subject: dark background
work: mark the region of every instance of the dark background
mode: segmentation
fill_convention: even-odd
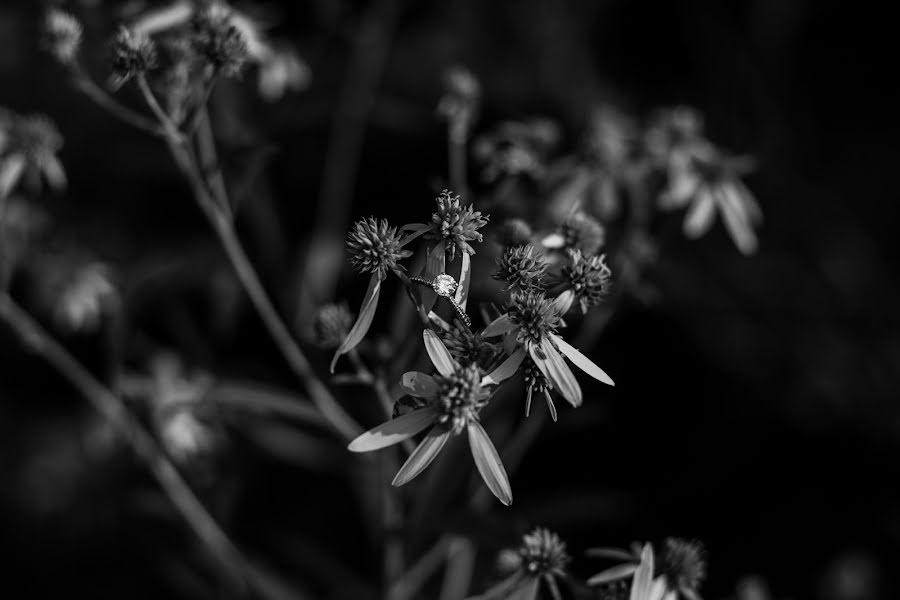
[[[659,105],[689,104],[705,114],[710,137],[725,147],[757,156],[759,167],[747,180],[766,213],[758,255],[744,259],[718,227],[702,241],[669,243],[650,276],[662,299],[651,307],[628,299],[591,356],[617,379],[615,391],[586,386],[586,407],[546,429],[513,480],[517,501],[504,517],[510,531],[542,523],[560,532],[576,554],[587,547],[676,535],[704,540],[709,552],[708,598],[727,597],[742,576],[761,574],[779,598],[892,598],[899,593],[893,578],[900,552],[900,406],[897,401],[900,344],[895,256],[897,97],[891,86],[897,63],[889,19],[861,3],[768,0],[652,2],[641,0],[408,2],[399,11],[358,163],[351,216],[382,215],[397,223],[422,220],[430,210],[434,182],[446,173],[443,128],[434,116],[443,68],[464,63],[483,80],[484,102],[479,132],[501,120],[546,115],[561,122],[569,147],[577,143],[591,106],[610,101],[642,118]],[[38,597],[67,590],[89,590],[97,598],[190,596],[194,583],[176,558],[193,552],[177,523],[159,529],[152,487],[124,456],[111,466],[79,463],[75,431],[91,418],[85,402],[4,332],[0,335],[0,547],[10,589],[21,585]],[[0,2],[0,106],[51,115],[67,140],[61,155],[72,184],[66,195],[41,200],[69,235],[127,271],[158,257],[191,255],[196,273],[225,266],[162,145],[114,122],[70,88],[58,68],[37,50],[38,2]],[[222,95],[235,99],[259,139],[233,146],[227,157],[237,169],[265,160],[266,202],[247,209],[246,242],[283,307],[294,301],[290,284],[311,232],[333,112],[359,32],[373,10],[366,2],[307,1],[265,5],[282,19],[275,32],[295,44],[313,72],[310,87],[271,106],[255,98],[252,77]],[[280,556],[283,568],[309,567],[310,548],[326,548],[360,578],[378,573],[339,476],[240,454],[239,447],[221,468],[241,489],[232,527],[237,538],[261,557]],[[137,310],[143,328],[196,365],[292,386],[291,377],[246,309],[239,324],[222,331],[204,320],[209,301],[185,276]],[[84,9],[107,16],[87,22],[91,70],[104,74],[102,37],[112,32],[111,11]],[[363,288],[348,272],[340,287],[356,307]],[[93,361],[91,339],[69,340]],[[270,141],[272,152],[256,155],[256,141]],[[866,583],[858,596],[848,591],[847,580]],[[49,508],[39,507],[31,493],[52,497]],[[586,575],[597,565],[579,559],[575,566]],[[303,530],[306,542],[290,540],[295,529]]]

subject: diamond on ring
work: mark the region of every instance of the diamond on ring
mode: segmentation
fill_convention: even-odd
[[[453,297],[458,287],[456,280],[450,275],[444,273],[436,276],[436,277],[431,284],[433,291],[440,296],[448,298]]]

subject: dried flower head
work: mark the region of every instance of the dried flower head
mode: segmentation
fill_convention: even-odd
[[[242,33],[232,21],[232,15],[229,9],[219,4],[212,4],[207,9],[195,13],[191,23],[192,27],[192,44],[195,50],[216,72],[228,77],[234,77],[238,75],[248,59],[249,53],[247,44]]]
[[[525,220],[518,218],[512,218],[506,220],[501,224],[497,235],[501,244],[505,246],[519,246],[529,243],[533,234],[532,228]]]
[[[566,545],[557,534],[539,527],[524,536],[519,551],[522,561],[522,568],[530,574],[537,575],[543,575],[564,576],[566,566],[570,560],[566,550]]]
[[[516,292],[511,297],[508,309],[508,319],[518,328],[517,339],[520,344],[532,344],[538,346],[552,334],[555,334],[557,329],[562,323],[562,317],[556,304],[550,299],[546,298],[542,292],[533,290],[522,292]]]
[[[426,234],[427,238],[440,240],[444,241],[449,260],[454,260],[456,250],[470,254],[476,254],[469,242],[473,241],[482,242],[484,237],[477,231],[487,224],[489,217],[474,209],[470,204],[463,209],[460,205],[460,196],[445,189],[436,199],[438,209],[432,216],[431,231]]]
[[[158,55],[155,42],[144,34],[136,32],[122,25],[112,43],[112,50],[113,54],[112,65],[113,76],[110,82],[114,89],[120,87],[134,77],[145,73],[155,68],[158,63]]]
[[[400,235],[395,227],[390,226],[387,220],[383,219],[377,221],[373,216],[356,222],[348,235],[347,243],[351,264],[358,272],[377,274],[380,279],[384,279],[388,271],[401,272],[405,270],[399,261],[410,256],[411,252],[407,250],[403,250],[400,243]]]
[[[476,364],[484,370],[488,370],[497,359],[499,351],[496,346],[480,336],[475,334],[470,328],[458,323],[449,330],[442,332],[442,340],[454,359],[462,365]]]
[[[76,59],[82,43],[83,29],[79,21],[73,15],[58,9],[50,8],[45,15],[43,26],[43,36],[42,45],[56,60],[65,65],[72,64]]]
[[[575,297],[584,313],[590,308],[600,304],[609,291],[611,272],[605,261],[605,255],[586,256],[579,250],[571,250],[569,254],[569,262],[560,270],[568,288],[574,291]]]
[[[315,344],[321,348],[330,350],[337,348],[346,337],[355,319],[346,304],[328,304],[321,307],[316,311],[312,326],[312,338]]]
[[[560,230],[563,240],[563,248],[579,250],[586,254],[594,254],[602,247],[605,241],[605,229],[597,220],[583,212],[579,212],[569,218],[561,225]]]
[[[491,276],[497,280],[505,281],[509,284],[507,289],[523,291],[543,289],[543,284],[542,280],[548,269],[548,264],[542,254],[536,254],[534,246],[530,244],[519,246],[507,247],[501,257],[496,259],[498,270]]]
[[[697,593],[706,576],[706,566],[705,551],[701,543],[677,538],[667,538],[664,542],[664,546],[660,554],[658,567],[660,574],[664,576],[667,588],[688,598],[698,597]]]
[[[433,377],[438,386],[438,391],[434,401],[441,414],[437,422],[451,424],[454,432],[458,434],[472,421],[477,419],[479,411],[486,405],[490,392],[481,386],[482,374],[476,363],[460,368],[445,376],[438,374]]]

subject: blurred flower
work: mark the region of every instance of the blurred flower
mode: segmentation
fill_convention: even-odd
[[[540,180],[545,174],[548,155],[558,142],[560,137],[559,129],[553,122],[545,119],[533,119],[525,122],[506,122],[501,124],[493,131],[476,139],[473,150],[475,155],[485,166],[482,176],[485,181],[492,182],[503,177],[511,177],[523,175]]]
[[[540,254],[535,254],[535,249],[532,244],[506,248],[502,256],[496,260],[498,269],[491,277],[508,283],[508,290],[524,291],[544,288],[542,280],[549,266],[545,258]]]
[[[504,246],[519,246],[529,243],[533,233],[530,225],[522,219],[518,218],[512,218],[504,221],[500,226],[498,236],[500,243]]]
[[[651,159],[658,163],[664,168],[668,168],[673,160],[679,160],[678,156],[696,145],[705,146],[709,143],[704,137],[702,116],[695,110],[689,107],[679,106],[658,111],[651,119],[645,134],[644,146]]]
[[[402,240],[395,227],[391,227],[386,220],[377,221],[373,216],[356,222],[348,235],[347,244],[351,264],[359,273],[371,273],[369,285],[356,321],[338,348],[332,360],[330,368],[333,373],[339,357],[356,347],[366,334],[371,324],[380,294],[381,283],[390,271],[400,276],[406,269],[398,262],[410,256],[412,252],[401,249],[409,241],[408,236]]]
[[[694,147],[691,151],[677,155],[669,165],[669,177],[667,187],[659,197],[659,206],[664,210],[674,210],[688,206],[683,225],[685,236],[695,239],[703,235],[710,229],[716,212],[720,214],[726,229],[739,250],[745,255],[752,254],[757,249],[758,243],[754,229],[762,220],[762,213],[753,195],[739,178],[752,168],[752,161],[745,157],[732,157],[723,154],[710,145]]]
[[[588,255],[596,254],[605,242],[605,230],[602,224],[586,213],[578,212],[567,219],[560,225],[559,230],[545,237],[541,242],[544,247],[552,249],[571,249],[578,250]]]
[[[567,290],[571,290],[583,313],[587,313],[588,309],[601,303],[609,291],[611,272],[605,261],[605,255],[586,256],[579,250],[570,250],[569,255],[569,262],[560,270]]]
[[[664,548],[658,555],[654,555],[651,544],[642,546],[635,544],[630,551],[616,548],[597,548],[587,551],[591,556],[625,561],[595,575],[588,580],[588,584],[593,586],[606,585],[633,576],[635,581],[632,585],[632,599],[651,600],[675,600],[682,598],[689,600],[700,600],[698,590],[706,575],[706,565],[703,548],[699,543],[675,538],[667,538],[664,542]]]
[[[27,260],[27,256],[33,248],[35,241],[46,228],[49,220],[45,212],[33,203],[14,195],[5,200],[0,196],[0,287],[6,284],[14,269],[19,265],[33,263]]]
[[[213,3],[203,10],[194,13],[191,23],[192,35],[191,42],[196,51],[216,72],[228,77],[236,77],[240,72],[248,57],[248,47],[241,32],[233,22],[231,11],[224,4]]]
[[[699,542],[685,540],[677,538],[666,538],[659,560],[659,572],[664,579],[667,592],[664,600],[674,600],[679,597],[688,600],[699,600],[699,589],[706,576],[706,563],[703,546]]]
[[[339,304],[328,304],[321,307],[316,311],[312,326],[312,341],[322,349],[332,349],[337,348],[346,336],[354,322],[354,317],[344,302]]]
[[[87,332],[96,331],[103,317],[110,314],[119,306],[120,298],[117,288],[113,283],[109,267],[101,263],[91,263],[75,271],[60,291],[55,308],[55,320],[62,326],[72,331]]]
[[[141,75],[157,67],[158,61],[158,56],[155,42],[142,33],[121,26],[112,43],[112,50],[113,54],[112,65],[113,74],[110,80],[110,86],[116,90],[136,76]]]
[[[43,115],[22,116],[0,109],[0,203],[7,198],[24,177],[31,175],[31,180],[39,181],[42,176],[53,190],[59,190],[65,187],[67,183],[65,173],[57,155],[63,144],[63,138],[51,120]]]
[[[592,114],[586,146],[590,173],[586,191],[594,211],[604,220],[611,220],[620,213],[622,201],[619,187],[629,168],[635,144],[636,128],[632,119],[614,107],[602,106],[594,110]]]
[[[433,239],[438,240],[449,260],[454,261],[457,250],[468,255],[474,255],[476,250],[468,243],[472,241],[483,242],[483,235],[477,231],[487,224],[489,217],[474,209],[472,205],[462,207],[460,203],[460,196],[445,189],[436,199],[438,210],[432,214],[432,221],[428,224],[412,224],[406,225],[401,229],[411,232],[406,242],[424,234],[426,239]]]
[[[526,356],[530,357],[543,375],[568,402],[577,408],[582,402],[582,391],[574,375],[563,359],[563,355],[587,374],[608,385],[614,385],[613,381],[605,372],[556,333],[562,323],[562,303],[566,300],[562,297],[552,300],[539,291],[513,293],[506,313],[488,325],[482,333],[484,337],[505,336],[504,346],[510,357],[488,377],[497,382],[509,377],[516,372]]]
[[[58,61],[64,65],[71,65],[76,59],[82,43],[83,29],[79,21],[69,13],[55,8],[49,8],[44,17],[42,47]]]
[[[542,582],[546,584],[554,600],[561,600],[562,597],[557,580],[567,577],[566,567],[570,560],[566,550],[566,545],[557,534],[544,528],[538,527],[523,537],[521,545],[515,550],[506,550],[501,553],[499,561],[501,569],[506,572],[513,571],[512,575],[476,598],[480,600],[498,600],[502,598],[514,598],[522,600],[536,600],[539,596],[539,589]]]
[[[428,432],[400,469],[393,481],[393,485],[400,486],[415,478],[432,462],[453,433],[457,435],[466,430],[475,464],[487,486],[502,503],[508,505],[512,502],[512,495],[507,475],[497,452],[478,419],[478,414],[492,393],[476,364],[463,366],[454,360],[448,349],[433,331],[426,329],[423,333],[426,350],[437,371],[435,375],[413,372],[404,373],[401,382],[402,388],[409,394],[427,401],[427,405],[376,427],[359,436],[348,446],[352,452],[368,452],[399,443],[427,429]]]
[[[279,47],[273,45],[262,47],[257,59],[259,64],[258,85],[259,92],[264,100],[271,102],[281,99],[287,91],[299,91],[305,88],[311,79],[311,73],[308,65],[302,60],[294,49],[283,45]]]
[[[438,114],[448,121],[451,140],[457,143],[465,143],[477,115],[481,94],[481,87],[476,77],[467,68],[456,66],[447,70],[443,75],[444,93],[439,102],[437,109]]]

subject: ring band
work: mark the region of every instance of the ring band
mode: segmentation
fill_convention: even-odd
[[[454,295],[459,285],[453,277],[445,273],[442,273],[436,276],[434,280],[429,280],[420,276],[410,276],[410,280],[429,287],[439,296],[445,298],[451,303],[460,319],[465,323],[467,327],[471,328],[471,321],[469,317],[455,299]]]

